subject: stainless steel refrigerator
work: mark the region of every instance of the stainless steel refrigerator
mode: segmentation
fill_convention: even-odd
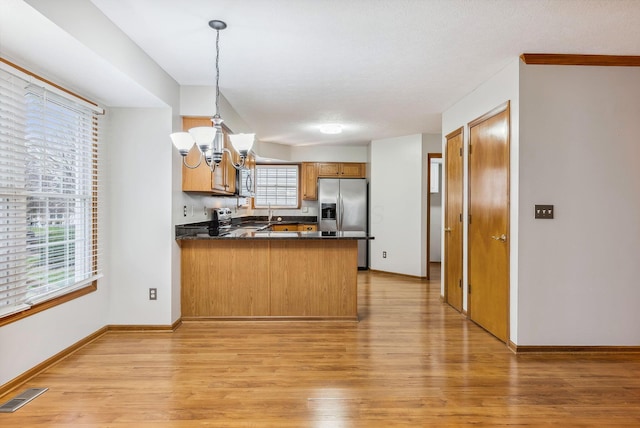
[[[367,179],[342,179],[320,178],[318,182],[318,197],[319,227],[320,231],[361,231],[368,232],[368,205],[367,200],[368,196]],[[368,240],[358,240],[358,269],[368,269]]]

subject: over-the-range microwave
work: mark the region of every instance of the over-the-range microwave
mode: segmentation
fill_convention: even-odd
[[[251,197],[255,196],[255,169],[242,169],[237,171],[236,176],[236,192],[238,196],[245,197]]]

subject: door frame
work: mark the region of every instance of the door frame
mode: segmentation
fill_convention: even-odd
[[[507,279],[506,300],[507,304],[506,313],[506,343],[510,344],[510,323],[511,315],[510,311],[511,263],[511,202],[511,126],[510,99],[468,123],[467,126],[468,133],[467,150],[467,154],[470,158],[473,148],[471,146],[471,128],[505,111],[507,112],[507,157],[508,161],[506,178],[507,182],[507,220],[506,218],[508,240],[505,245],[508,245],[507,270]],[[467,274],[467,286],[465,291],[467,295],[467,317],[473,321],[469,292],[471,253],[470,249],[469,232],[467,232],[467,262],[466,266]],[[467,228],[469,228],[469,212],[471,205],[471,159],[468,160],[467,167],[467,205],[468,209],[467,222]],[[494,333],[488,332],[496,337]]]
[[[436,158],[442,158],[442,153],[428,153],[427,158],[427,220],[426,247],[426,279],[430,281],[430,253],[431,235],[430,231],[431,221],[431,191],[430,193],[431,185],[431,159]]]
[[[444,154],[448,153],[448,144],[449,140],[459,135],[461,136],[461,158],[462,165],[461,170],[461,174],[464,175],[464,140],[465,136],[464,127],[463,125],[445,136],[445,147]],[[449,263],[446,258],[446,236],[444,242],[445,244],[442,250],[445,257],[443,272],[443,287],[444,291],[443,296],[444,301],[450,305],[448,289],[447,284],[448,284],[447,263]],[[445,180],[446,176],[443,172],[443,183],[446,187],[446,191],[443,190],[444,195],[443,200],[444,215],[443,216],[443,229],[446,225],[448,204],[449,198],[449,183]],[[464,278],[464,231],[462,231],[461,236],[460,248],[461,266],[461,280]],[[464,307],[464,286],[461,292],[460,311],[463,315],[467,316],[466,310]],[[461,209],[464,210],[464,188],[461,192]],[[443,166],[446,169],[448,159],[444,159]],[[463,228],[464,223],[461,219],[460,223],[460,227]],[[460,178],[464,187],[464,176]]]

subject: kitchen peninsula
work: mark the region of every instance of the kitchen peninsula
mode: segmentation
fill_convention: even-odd
[[[358,240],[371,238],[365,232],[271,231],[269,227],[256,228],[238,227],[231,231],[211,236],[202,229],[176,226],[176,238],[181,248],[181,300],[183,320],[225,319],[282,319],[357,320],[357,300]]]

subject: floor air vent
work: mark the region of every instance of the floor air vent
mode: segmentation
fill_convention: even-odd
[[[0,406],[0,413],[9,413],[14,412],[48,390],[48,388],[32,388],[24,391],[20,394]]]

